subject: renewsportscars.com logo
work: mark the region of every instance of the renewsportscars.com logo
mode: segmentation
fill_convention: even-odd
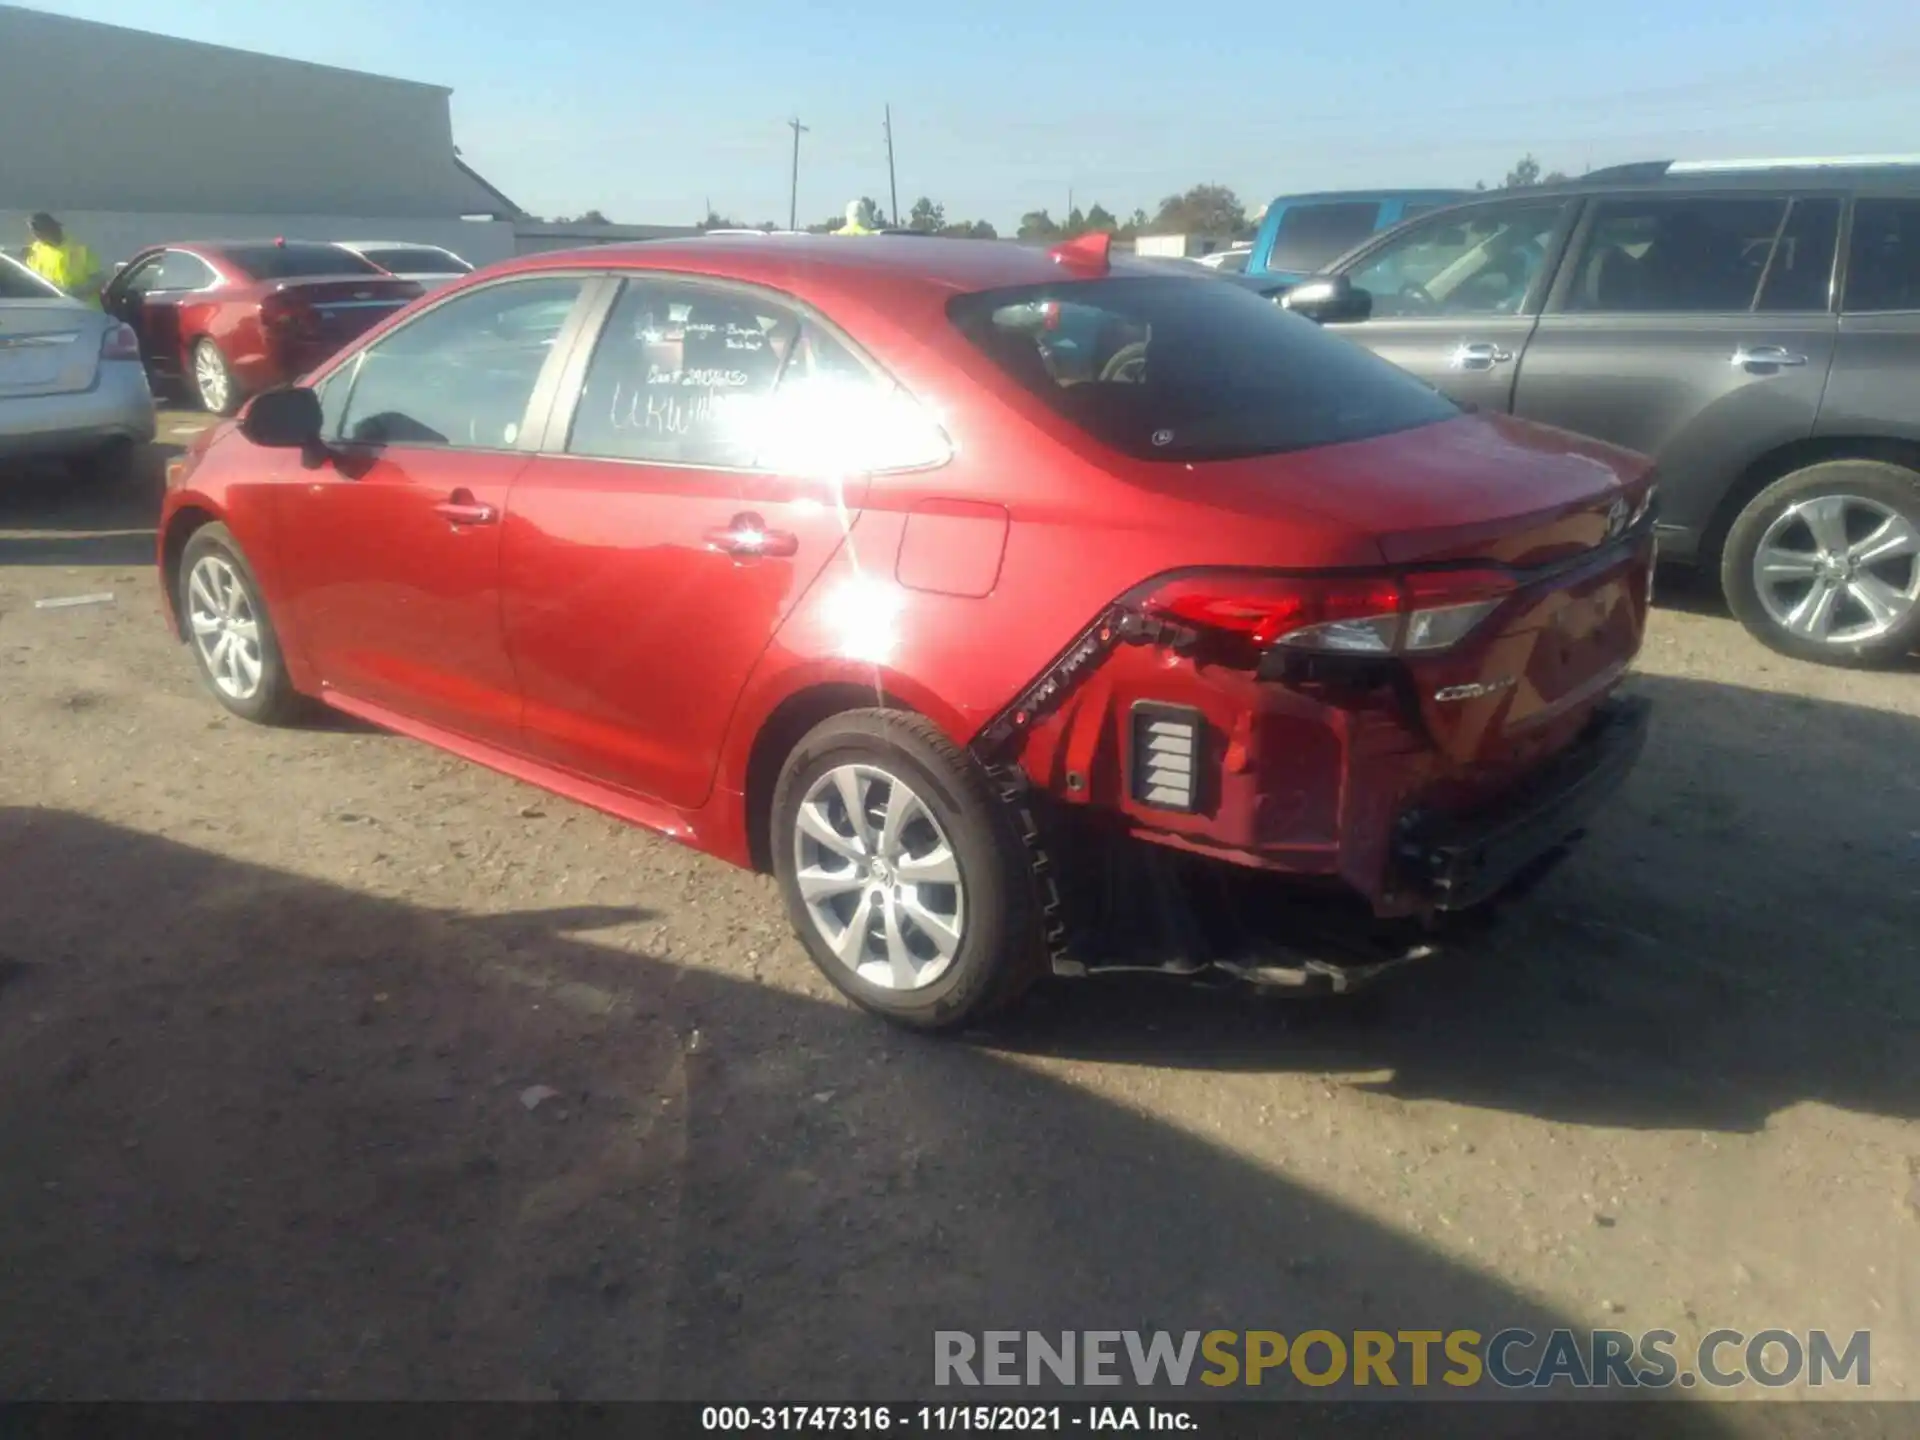
[[[938,1331],[934,1336],[935,1384],[944,1387],[1082,1386],[1214,1387],[1277,1385],[1471,1389],[1490,1385],[1504,1389],[1648,1389],[1849,1384],[1863,1389],[1871,1384],[1871,1332],[1855,1331],[1842,1338],[1823,1330],[1714,1330],[1685,1353],[1674,1331],[1554,1330],[1543,1336],[1519,1327],[1486,1334],[1470,1329],[1335,1332],[1318,1328],[1290,1335],[1275,1331]]]

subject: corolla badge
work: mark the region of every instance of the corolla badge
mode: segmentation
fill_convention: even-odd
[[[1434,692],[1433,699],[1441,703],[1462,701],[1484,698],[1512,688],[1517,684],[1517,677],[1508,676],[1481,683],[1467,683],[1444,687]]]

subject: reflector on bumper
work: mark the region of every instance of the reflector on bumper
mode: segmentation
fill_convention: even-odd
[[[1201,767],[1205,721],[1196,709],[1142,701],[1132,706],[1129,754],[1129,790],[1136,802],[1158,809],[1190,813],[1199,808]]]

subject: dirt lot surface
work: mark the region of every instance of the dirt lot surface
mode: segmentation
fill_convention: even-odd
[[[771,884],[421,746],[349,724],[267,731],[224,717],[160,625],[149,558],[159,459],[122,488],[82,495],[57,478],[9,476],[0,497],[0,1393],[11,1397],[906,1397],[930,1390],[935,1329],[1670,1327],[1686,1345],[1714,1327],[1872,1329],[1873,1394],[1920,1399],[1920,677],[1811,669],[1764,653],[1694,588],[1660,609],[1635,688],[1658,702],[1657,732],[1639,772],[1583,849],[1476,951],[1435,961],[1364,1004],[1296,1005],[1180,986],[1112,982],[1046,990],[1001,1029],[957,1043],[904,1038],[839,1002],[791,938]],[[1778,1426],[1781,1407],[1712,1406],[1712,1433]],[[112,604],[36,611],[36,598],[111,591]]]

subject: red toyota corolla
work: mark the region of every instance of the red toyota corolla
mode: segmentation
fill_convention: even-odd
[[[980,241],[718,237],[525,258],[481,272],[395,316],[296,389],[268,392],[202,438],[170,473],[158,554],[168,608],[216,699],[246,719],[281,720],[312,698],[778,877],[797,932],[820,968],[860,1005],[922,1029],[960,1025],[1015,996],[1033,976],[1126,964],[1335,983],[1427,948],[1408,932],[1509,894],[1544,869],[1626,774],[1645,739],[1645,706],[1612,693],[1642,641],[1653,556],[1651,472],[1642,458],[1566,434],[1463,410],[1397,369],[1220,278],[1109,259],[1103,240],[1041,250]]]

